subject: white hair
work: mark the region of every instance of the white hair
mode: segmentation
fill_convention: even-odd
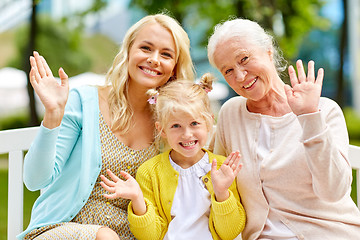
[[[249,42],[263,48],[267,51],[271,51],[273,54],[273,62],[279,74],[286,69],[286,62],[282,56],[282,54],[275,46],[273,37],[268,33],[256,22],[246,19],[237,18],[239,19],[232,19],[228,20],[223,23],[220,23],[215,26],[213,34],[211,35],[209,39],[207,48],[208,52],[208,59],[211,65],[217,68],[217,67],[214,61],[214,54],[217,47],[224,42],[232,38],[245,38]]]

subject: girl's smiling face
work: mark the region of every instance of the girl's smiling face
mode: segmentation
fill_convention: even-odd
[[[136,87],[148,89],[160,86],[167,82],[173,74],[176,63],[176,47],[174,39],[170,32],[159,24],[154,22],[146,25],[138,32],[134,41],[129,51],[128,61],[129,61],[129,78],[130,85],[136,85]]]
[[[169,118],[166,125],[162,127],[161,136],[166,139],[172,150],[170,154],[173,161],[183,168],[187,168],[190,167],[199,161],[203,157],[204,153],[202,149],[205,145],[207,141],[208,135],[209,130],[206,124],[204,117],[200,116],[195,117],[187,113],[177,113]],[[161,128],[157,122],[158,129]]]

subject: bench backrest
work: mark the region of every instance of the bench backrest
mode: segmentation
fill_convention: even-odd
[[[39,127],[28,128],[0,131],[0,154],[8,153],[9,166],[8,175],[8,212],[7,239],[16,239],[16,236],[23,231],[23,178],[22,174],[23,170],[23,161],[24,151],[28,150],[32,142],[35,137]],[[360,210],[360,147],[350,145],[349,153],[349,157],[352,168],[356,170],[356,176],[354,180],[356,182],[357,204]]]
[[[353,179],[353,183],[357,184],[356,185],[356,189],[357,197],[356,203],[359,209],[360,209],[360,147],[351,145],[349,147],[349,159],[352,167],[356,172],[355,178]]]
[[[11,240],[16,239],[16,235],[17,235],[23,231],[23,174],[22,176],[23,168],[23,161],[24,151],[28,150],[38,130],[38,127],[34,127],[28,128],[0,131],[0,154],[8,153],[8,212],[7,235],[7,239]]]

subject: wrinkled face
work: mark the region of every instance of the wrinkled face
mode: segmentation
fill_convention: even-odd
[[[138,33],[129,52],[129,68],[130,84],[139,88],[144,88],[146,89],[155,88],[162,85],[167,82],[169,78],[173,75],[176,62],[176,46],[172,34],[158,23],[149,23],[142,28]]]
[[[219,43],[216,48],[214,54],[214,61],[217,67],[222,74],[229,85],[236,93],[249,99],[256,101],[262,99],[270,89],[272,84],[272,79],[277,77],[276,69],[272,61],[272,55],[271,51],[267,51],[263,48],[250,43],[243,39],[234,37]]]
[[[202,158],[204,153],[202,150],[206,143],[208,135],[208,130],[205,119],[201,116],[195,117],[185,113],[179,113],[172,116],[168,119],[167,124],[163,126],[163,130],[161,134],[162,137],[167,139],[168,143],[172,149],[171,156],[175,162],[180,161],[188,161],[188,164],[191,165],[195,163]]]

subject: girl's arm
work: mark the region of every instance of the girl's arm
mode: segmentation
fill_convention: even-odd
[[[240,201],[240,198],[236,187],[236,183],[235,179],[243,164],[239,164],[240,159],[240,155],[238,151],[231,153],[218,170],[216,170],[216,165],[213,160],[211,173],[211,177],[214,193],[211,199],[212,203],[210,216],[209,227],[214,230],[220,239],[234,239],[241,233],[244,228],[246,220],[246,216],[245,211]]]
[[[107,169],[107,174],[111,177],[112,181],[107,178],[103,175],[101,175],[102,182],[100,183],[103,188],[113,194],[104,194],[105,198],[112,199],[121,198],[128,199],[132,201],[132,207],[134,214],[140,216],[146,213],[147,209],[143,195],[139,185],[135,179],[131,175],[124,171],[119,172],[123,178],[124,177],[125,181],[116,176],[111,170]]]
[[[159,182],[163,182],[157,178],[153,175],[152,168],[154,166],[153,161],[149,160],[142,164],[137,171],[136,175],[136,179],[139,184],[141,189],[143,193],[146,204],[147,210],[145,214],[140,216],[133,213],[132,201],[129,205],[128,210],[128,218],[130,225],[130,229],[136,238],[140,240],[144,240],[148,239],[157,240],[163,239],[166,233],[168,225],[169,219],[166,214],[165,206],[162,205]],[[167,200],[165,204],[168,204]]]
[[[215,158],[212,163],[211,176],[215,197],[217,202],[222,202],[228,199],[230,194],[229,193],[229,188],[235,179],[237,175],[241,169],[242,165],[239,163],[240,159],[240,155],[239,151],[231,153],[218,170],[217,169],[217,162]]]

